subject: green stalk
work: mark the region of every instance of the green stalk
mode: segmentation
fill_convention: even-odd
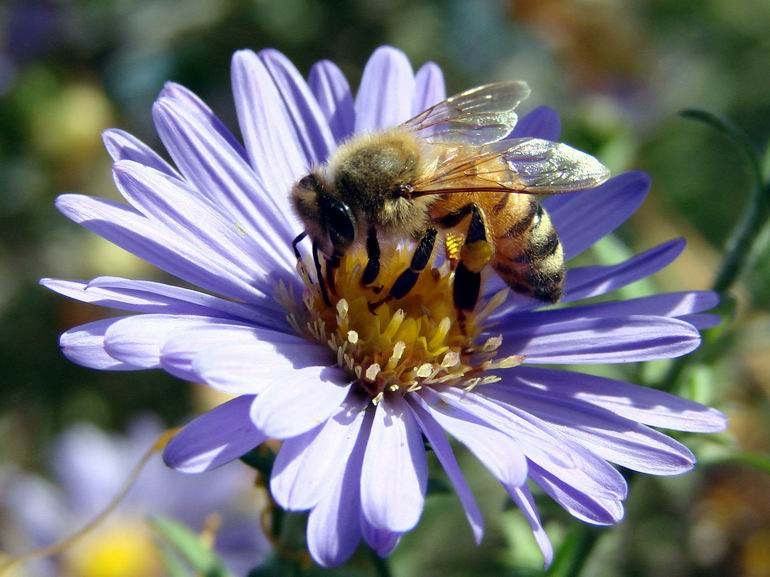
[[[701,111],[684,111],[683,115],[703,122],[715,128],[731,139],[745,156],[752,181],[752,192],[746,208],[730,235],[725,247],[725,256],[716,275],[711,288],[721,296],[727,293],[742,273],[749,260],[753,246],[770,216],[770,181],[764,182],[759,153],[742,130],[727,120]],[[702,349],[691,355],[679,358],[674,361],[659,384],[659,388],[666,390],[672,389],[689,363],[702,355]]]
[[[392,573],[390,567],[388,559],[380,557],[377,552],[370,548],[368,548],[369,555],[376,573],[377,577],[392,577]]]

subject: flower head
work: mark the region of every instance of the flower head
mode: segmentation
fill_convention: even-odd
[[[203,531],[210,525],[214,546],[229,568],[242,575],[270,550],[257,519],[243,511],[250,492],[250,480],[234,467],[222,468],[206,478],[179,475],[158,463],[150,463],[121,505],[106,521],[56,558],[30,564],[28,574],[40,577],[56,576],[77,577],[154,577],[165,574],[147,518],[150,514],[169,516],[188,525],[195,531]],[[4,551],[47,547],[71,535],[98,515],[113,499],[141,455],[153,445],[163,428],[153,418],[135,420],[126,435],[110,435],[86,423],[72,425],[58,437],[52,458],[56,488],[43,478],[6,467],[0,471],[0,509],[12,523],[4,524],[0,539]]]
[[[714,324],[715,316],[702,313],[717,303],[713,292],[685,292],[575,306],[577,300],[603,295],[659,271],[682,251],[683,241],[671,241],[616,265],[571,268],[567,275],[563,307],[550,308],[512,294],[499,279],[485,270],[479,306],[460,319],[452,304],[452,268],[438,251],[407,295],[370,310],[378,289],[361,287],[364,251],[354,248],[341,259],[334,298],[326,303],[309,263],[294,257],[290,242],[301,230],[288,205],[292,185],[350,136],[395,126],[445,97],[441,71],[428,63],[414,73],[401,51],[380,47],[368,62],[355,99],[342,72],[328,61],[316,63],[306,81],[285,57],[272,50],[236,53],[233,60],[233,89],[243,145],[197,97],[179,85],[167,84],[154,107],[155,124],[176,168],[127,133],[113,129],[104,133],[118,187],[130,205],[75,195],[61,196],[57,204],[68,217],[173,275],[208,292],[144,281],[105,277],[88,282],[44,280],[45,286],[76,299],[140,314],[94,322],[65,332],[60,342],[71,360],[92,368],[122,370],[160,368],[185,379],[203,382],[235,397],[187,425],[170,443],[164,455],[168,465],[190,473],[210,470],[240,456],[269,438],[283,440],[271,477],[272,496],[286,510],[310,510],[307,532],[311,555],[324,566],[344,562],[363,539],[381,555],[388,554],[421,517],[427,482],[426,439],[460,498],[476,539],[481,540],[483,521],[448,440],[447,433],[470,450],[502,484],[530,523],[547,564],[553,555],[527,484],[528,478],[580,520],[609,525],[621,519],[627,484],[611,463],[651,474],[677,474],[694,465],[692,452],[650,426],[689,431],[720,431],[725,425],[720,412],[655,390],[582,373],[546,368],[539,365],[622,363],[674,357],[693,351],[700,342],[698,329]],[[592,190],[544,200],[568,258],[576,256],[625,221],[641,203],[650,185],[646,175],[627,172]],[[551,109],[539,108],[522,118],[512,135],[558,140],[559,120]],[[409,260],[409,242],[384,248],[379,283],[392,283]],[[444,240],[451,254],[453,238]]]

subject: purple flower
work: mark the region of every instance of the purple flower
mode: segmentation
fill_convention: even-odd
[[[148,515],[169,516],[186,524],[196,531],[202,531],[208,520],[218,516],[221,522],[214,535],[215,548],[229,567],[239,575],[245,574],[257,561],[266,557],[270,549],[256,518],[257,510],[250,516],[246,511],[253,497],[250,479],[236,466],[225,467],[204,478],[179,475],[155,460],[149,463],[120,506],[95,530],[55,559],[32,564],[29,573],[37,576],[108,577],[136,576],[151,577],[164,574],[151,529],[146,523]],[[67,537],[97,516],[117,494],[137,461],[155,442],[163,429],[154,419],[143,418],[134,422],[126,435],[110,435],[86,423],[71,426],[57,439],[52,458],[56,486],[43,478],[6,467],[0,470],[0,510],[7,515],[0,538],[3,551],[23,552],[50,545]]]
[[[452,275],[442,257],[436,257],[408,296],[369,312],[372,293],[359,282],[365,256],[359,248],[341,260],[333,306],[326,306],[303,262],[297,263],[289,243],[301,230],[287,200],[292,184],[351,135],[394,126],[445,97],[441,70],[429,62],[414,74],[404,54],[388,47],[378,49],[368,62],[355,99],[340,69],[326,60],[313,65],[307,82],[284,56],[272,50],[236,53],[231,78],[244,146],[194,94],[175,84],[166,85],[154,107],[155,124],[176,168],[124,131],[107,130],[104,140],[114,160],[115,183],[130,205],[76,195],[61,196],[56,205],[71,219],[178,278],[220,296],[154,282],[102,277],[89,282],[43,279],[44,286],[75,299],[140,314],[98,321],[67,331],[60,340],[65,355],[78,364],[99,369],[126,370],[161,368],[184,379],[203,382],[235,398],[190,422],[170,443],[164,455],[169,466],[192,473],[213,469],[240,456],[269,438],[284,440],[270,480],[273,497],[286,510],[310,510],[307,531],[309,548],[316,562],[329,567],[347,560],[362,538],[382,556],[392,552],[402,534],[415,526],[422,512],[427,480],[426,439],[457,493],[477,541],[481,539],[484,523],[449,442],[447,433],[471,451],[502,484],[530,523],[547,565],[553,554],[527,484],[528,478],[578,519],[598,525],[621,520],[627,483],[611,463],[650,474],[671,475],[690,470],[696,459],[685,446],[649,427],[704,432],[723,430],[726,420],[718,411],[651,389],[582,373],[546,368],[539,365],[623,363],[675,357],[693,351],[700,341],[698,329],[713,325],[717,317],[703,313],[718,302],[712,292],[685,292],[575,306],[575,301],[608,293],[661,270],[683,250],[683,240],[667,242],[617,265],[570,268],[562,308],[547,308],[512,294],[494,275],[485,278],[482,301],[460,330],[452,304]],[[625,173],[590,191],[548,198],[545,202],[569,258],[575,257],[624,222],[642,202],[651,184],[643,173]],[[539,108],[522,118],[512,135],[559,139],[559,119],[551,109]],[[383,251],[382,284],[392,282],[408,261],[408,247],[396,246]]]

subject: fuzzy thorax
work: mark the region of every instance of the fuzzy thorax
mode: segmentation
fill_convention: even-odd
[[[336,275],[336,294],[332,295],[330,307],[323,302],[317,282],[310,277],[303,262],[298,262],[298,271],[306,286],[301,303],[284,289],[280,290],[280,300],[288,311],[288,319],[298,334],[329,347],[335,353],[337,364],[349,371],[350,375],[376,404],[386,394],[403,394],[416,391],[426,386],[454,386],[468,389],[500,380],[491,371],[513,367],[521,363],[522,357],[514,356],[498,359],[496,354],[503,340],[498,336],[480,339],[485,320],[507,297],[507,288],[459,319],[453,303],[452,292],[453,273],[447,260],[437,267],[433,262],[421,274],[415,286],[404,298],[384,303],[371,313],[369,304],[381,300],[400,273],[408,267],[413,247],[401,246],[384,249],[380,272],[373,286],[363,287],[360,281],[366,262],[365,252],[357,249],[343,257]]]

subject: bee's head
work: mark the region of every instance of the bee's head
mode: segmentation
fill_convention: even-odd
[[[330,258],[335,253],[339,255],[344,254],[350,245],[354,242],[356,233],[356,220],[349,206],[344,202],[332,195],[319,176],[312,172],[295,183],[290,196],[296,212],[302,221],[308,234],[313,242],[317,244],[321,251]]]

